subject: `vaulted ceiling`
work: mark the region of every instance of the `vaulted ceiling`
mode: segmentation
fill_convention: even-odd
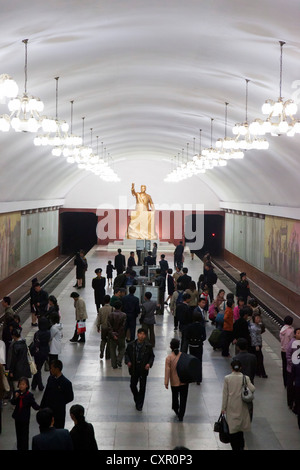
[[[28,39],[28,92],[40,98],[45,104],[44,114],[55,117],[55,77],[59,77],[58,116],[70,122],[70,101],[74,99],[73,132],[82,135],[82,117],[84,117],[85,139],[89,144],[92,135],[94,144],[103,142],[115,170],[130,190],[132,172],[137,162],[145,162],[145,170],[163,184],[167,169],[171,170],[189,142],[189,156],[199,149],[199,130],[202,129],[202,148],[211,146],[211,119],[213,119],[213,141],[225,134],[225,102],[228,102],[228,135],[234,124],[245,120],[245,79],[249,79],[248,108],[249,121],[262,116],[261,106],[268,97],[277,100],[279,93],[279,40],[284,41],[282,95],[286,98],[300,96],[297,91],[300,86],[300,52],[299,29],[300,5],[298,0],[254,0],[250,2],[234,0],[85,0],[53,0],[47,3],[36,0],[1,0],[0,73],[7,73],[17,82],[21,93],[24,88],[24,38]],[[230,161],[226,167],[214,169],[194,178],[207,184],[221,201],[236,201],[299,207],[300,133],[293,137],[269,137],[270,146],[268,151],[250,150],[243,160]],[[1,201],[11,201],[54,198],[64,198],[82,179],[97,178],[67,163],[63,157],[52,157],[50,147],[34,147],[31,133],[16,133],[11,130],[7,133],[0,133]],[[178,187],[189,189],[187,180],[182,183],[168,184],[168,192],[178,197]],[[7,112],[7,104],[1,103],[0,114]]]

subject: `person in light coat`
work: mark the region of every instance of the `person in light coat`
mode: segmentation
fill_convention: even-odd
[[[85,322],[88,317],[87,313],[86,306],[84,299],[76,292],[72,292],[70,296],[70,297],[74,299],[76,325],[73,337],[70,340],[71,343],[80,342],[84,343],[85,341],[85,332],[79,333],[78,333],[77,329],[77,325],[79,321],[81,322]]]
[[[247,403],[242,400],[241,395],[243,381],[242,366],[241,362],[237,360],[233,360],[231,363],[232,373],[225,376],[223,388],[222,413],[226,415],[226,419],[228,424],[230,436],[230,443],[233,450],[243,450],[245,445],[243,432],[250,430],[251,426],[250,414]],[[255,387],[251,382],[249,377],[245,375],[247,385],[251,392],[255,392]]]
[[[60,318],[58,313],[54,314],[53,313],[52,319],[53,323],[50,329],[50,341],[49,362],[50,364],[53,360],[57,360],[59,355],[61,354],[62,346],[62,342],[63,332],[62,334],[63,326],[61,322],[60,323]]]

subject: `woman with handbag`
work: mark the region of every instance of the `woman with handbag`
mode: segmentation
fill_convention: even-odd
[[[231,363],[232,373],[226,376],[225,375],[223,390],[222,411],[221,413],[226,415],[226,419],[228,424],[230,436],[229,437],[232,450],[244,450],[244,431],[250,430],[251,424],[249,411],[247,403],[242,398],[244,376],[246,382],[247,387],[252,394],[255,390],[254,386],[251,382],[248,376],[245,376],[241,373],[242,366],[241,362],[237,360],[233,360]]]

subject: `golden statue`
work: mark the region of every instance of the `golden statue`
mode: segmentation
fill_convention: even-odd
[[[148,211],[152,210],[155,211],[155,209],[151,196],[146,193],[146,187],[145,185],[141,185],[141,192],[136,192],[134,187],[134,183],[132,183],[132,185],[131,192],[134,197],[136,197],[136,211]]]
[[[146,193],[146,186],[141,184],[141,191],[136,193],[134,183],[132,183],[131,191],[132,195],[136,198],[136,205],[135,210],[131,212],[131,219],[129,225],[128,224],[127,237],[129,239],[144,239],[148,240],[159,239],[155,231],[155,207],[153,203],[152,199],[150,195]]]

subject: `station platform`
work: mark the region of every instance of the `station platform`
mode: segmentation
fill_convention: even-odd
[[[186,412],[183,422],[178,422],[171,408],[171,391],[164,388],[164,370],[165,358],[170,352],[169,346],[170,340],[179,334],[173,330],[173,317],[166,306],[164,316],[157,315],[155,330],[156,337],[155,358],[154,364],[149,373],[144,407],[142,412],[136,410],[129,386],[129,376],[126,364],[118,369],[113,369],[109,360],[99,359],[100,334],[96,331],[95,322],[97,313],[91,284],[95,269],[101,267],[104,272],[108,260],[115,256],[116,252],[100,251],[95,247],[87,254],[88,266],[85,288],[78,291],[86,303],[88,312],[86,344],[70,343],[75,327],[75,317],[73,301],[69,294],[75,290],[75,267],[67,269],[54,288],[51,283],[46,283],[43,288],[57,297],[62,317],[63,329],[63,349],[60,358],[63,363],[63,374],[72,381],[74,392],[74,400],[68,407],[77,403],[84,406],[87,421],[93,424],[99,450],[117,451],[138,450],[171,450],[178,446],[183,446],[191,450],[231,450],[230,444],[222,444],[213,429],[214,423],[218,418],[221,410],[223,382],[224,376],[230,373],[230,359],[222,357],[220,351],[214,351],[207,340],[204,344],[203,365],[203,381],[201,385],[190,384]],[[255,390],[254,412],[251,430],[245,434],[246,450],[300,450],[300,433],[297,423],[297,417],[287,406],[286,391],[283,385],[279,341],[268,329],[263,336],[263,353],[267,379],[257,377],[255,381]],[[8,402],[3,408],[2,433],[0,437],[0,450],[16,450],[16,440],[12,405]],[[203,264],[196,256],[193,260],[187,255],[184,263],[193,279],[197,281],[203,270]],[[23,324],[23,335],[29,345],[36,330],[31,324],[29,305],[27,304],[28,318]],[[39,433],[35,417],[36,412],[32,410],[30,428],[30,447],[32,436]],[[219,279],[214,288],[216,293],[222,287],[229,293],[228,287]],[[70,430],[74,425],[67,410],[66,428]],[[43,392],[34,391],[35,399],[40,403]],[[173,255],[165,256],[173,269]],[[43,371],[43,381],[45,386],[49,372]],[[213,327],[209,322],[207,326],[207,338]],[[107,293],[112,294],[111,289],[107,289]],[[230,353],[234,355],[233,346]]]

